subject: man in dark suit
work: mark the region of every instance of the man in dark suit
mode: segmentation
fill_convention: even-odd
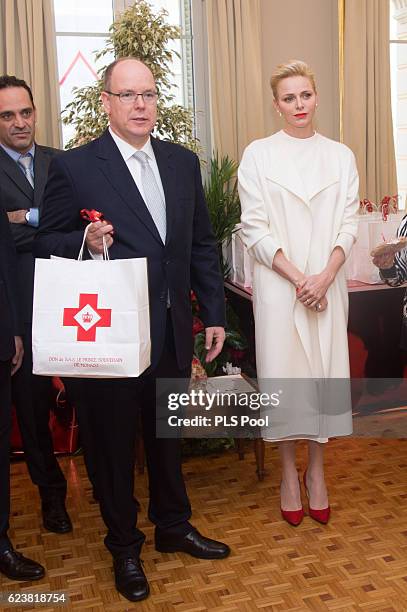
[[[4,74],[0,79],[0,183],[2,187],[4,201],[17,251],[17,279],[24,326],[24,357],[22,366],[12,380],[12,400],[15,406],[27,464],[32,481],[38,485],[42,503],[43,524],[46,529],[63,534],[73,529],[65,507],[66,481],[55,457],[49,425],[49,421],[53,392],[51,378],[32,375],[31,327],[34,272],[33,241],[38,227],[42,196],[47,177],[50,160],[60,151],[35,143],[35,108],[31,91],[25,81]]]
[[[25,557],[14,549],[7,535],[9,524],[10,502],[10,465],[9,461],[10,447],[11,413],[11,400],[10,375],[15,375],[21,365],[23,354],[23,345],[21,337],[22,329],[21,317],[18,311],[18,295],[16,271],[16,255],[7,217],[3,207],[2,197],[0,192],[0,343],[0,571],[10,579],[21,580],[33,580],[42,578],[45,574],[44,568],[39,564]]]
[[[84,225],[79,214],[82,208],[97,209],[110,221],[95,222],[90,227],[85,241],[91,257],[99,257],[103,250],[102,235],[106,238],[111,259],[147,257],[150,302],[151,366],[138,379],[104,380],[87,379],[83,386],[84,401],[96,440],[96,473],[101,512],[108,529],[105,544],[113,555],[116,587],[128,599],[135,601],[148,597],[149,589],[139,558],[145,536],[136,526],[137,515],[133,499],[134,448],[137,423],[135,406],[141,406],[150,491],[149,517],[155,525],[155,545],[157,550],[165,552],[183,551],[199,558],[224,558],[231,552],[227,545],[202,536],[190,523],[191,510],[182,475],[180,439],[155,438],[155,383],[158,378],[189,378],[192,358],[192,318],[190,302],[191,286],[197,295],[206,329],[207,360],[211,360],[220,352],[224,339],[224,293],[216,246],[203,193],[198,156],[183,147],[150,137],[157,115],[157,91],[152,73],[143,63],[133,58],[122,58],[109,66],[105,74],[102,101],[110,120],[110,127],[102,136],[91,143],[56,158],[52,161],[44,197],[42,222],[35,244],[36,256],[47,257],[52,254],[72,258],[77,257],[83,237]]]

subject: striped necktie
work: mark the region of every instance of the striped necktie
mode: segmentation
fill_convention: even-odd
[[[163,243],[165,244],[166,234],[166,209],[165,202],[162,196],[152,169],[149,163],[148,155],[143,151],[136,151],[133,155],[141,165],[141,182],[145,203],[156,226]]]
[[[23,170],[25,176],[33,189],[34,187],[34,180],[32,172],[32,161],[33,161],[32,157],[30,153],[26,153],[26,154],[20,156],[19,160],[18,158],[18,163]]]

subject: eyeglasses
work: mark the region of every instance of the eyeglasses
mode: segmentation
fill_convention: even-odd
[[[138,96],[141,96],[143,100],[146,105],[152,105],[156,100],[158,96],[158,93],[153,91],[146,91],[141,93],[137,93],[133,91],[128,91],[116,93],[110,91],[104,90],[109,94],[118,97],[120,101],[125,104],[131,104],[135,102],[138,98]]]

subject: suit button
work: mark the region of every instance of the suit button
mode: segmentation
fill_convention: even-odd
[[[169,265],[170,264],[170,260],[168,259],[166,260],[165,261],[165,265]]]

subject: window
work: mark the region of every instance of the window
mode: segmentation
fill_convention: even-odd
[[[398,189],[402,199],[399,203],[400,208],[404,209],[407,195],[407,0],[390,0],[390,52],[391,74],[391,90],[392,110],[397,171]]]
[[[98,70],[115,59],[106,55],[96,63],[94,52],[105,48],[109,28],[116,13],[132,3],[128,0],[73,0],[54,0],[54,4],[57,44],[59,83],[60,87],[61,109],[63,110],[74,97],[73,88],[91,85],[98,77]],[[182,38],[174,43],[174,49],[180,55],[173,62],[175,102],[194,110],[195,105],[192,52],[191,0],[148,0],[154,12],[162,8],[168,11],[168,22],[182,27]],[[73,128],[63,124],[63,142],[65,146],[73,135]]]

